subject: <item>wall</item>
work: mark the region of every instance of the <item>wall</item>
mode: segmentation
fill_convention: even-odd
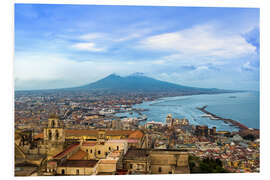
[[[58,167],[57,170],[57,174],[62,175],[62,169],[66,170],[65,171],[65,175],[77,175],[77,168],[79,171],[79,175],[92,175],[93,173],[93,168],[91,167]]]

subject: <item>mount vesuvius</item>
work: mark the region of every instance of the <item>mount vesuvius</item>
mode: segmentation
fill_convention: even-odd
[[[214,88],[200,88],[185,86],[158,80],[146,76],[141,73],[135,73],[128,76],[120,76],[116,74],[111,74],[108,76],[95,82],[85,85],[79,87],[69,88],[69,90],[86,91],[100,91],[112,93],[122,93],[126,92],[133,93],[156,93],[191,94],[196,94],[213,93],[217,93],[234,92],[230,90],[225,90]]]

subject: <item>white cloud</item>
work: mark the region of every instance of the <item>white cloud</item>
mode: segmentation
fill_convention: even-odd
[[[252,71],[258,70],[259,69],[253,66],[252,65],[250,61],[245,62],[242,66],[242,68],[243,70]]]
[[[166,61],[161,59],[160,60],[156,60],[152,61],[153,64],[158,65],[162,65],[166,63]]]
[[[144,67],[145,63],[138,64],[128,61],[124,62],[120,61],[108,61],[104,60],[92,61],[91,60],[82,62],[74,60],[69,59],[57,54],[44,54],[32,55],[31,53],[27,54],[26,53],[22,54],[16,54],[14,63],[14,67],[15,89],[47,89],[68,87],[77,86],[83,85],[100,79],[112,73],[116,73],[122,75],[127,75],[137,71],[139,69],[144,72],[150,67]]]
[[[141,48],[145,48],[150,50],[163,51],[178,54],[184,57],[213,57],[225,59],[228,58],[237,58],[256,53],[256,47],[255,47],[248,43],[246,41],[240,34],[227,34],[217,29],[213,26],[207,25],[199,25],[201,26],[196,26],[189,29],[185,29],[177,32],[167,33],[151,36],[147,38],[140,42]]]
[[[131,34],[124,36],[120,38],[116,38],[112,41],[119,42],[126,41],[134,39],[139,38],[144,35],[139,33],[138,33],[135,33]]]
[[[92,42],[86,42],[82,43],[77,43],[71,46],[74,48],[78,50],[89,51],[95,52],[99,52],[106,51],[106,48],[100,47],[96,47],[96,44]]]
[[[87,34],[86,34],[79,36],[79,39],[84,40],[91,40],[96,39],[105,38],[108,36],[106,34],[102,33],[89,33]]]

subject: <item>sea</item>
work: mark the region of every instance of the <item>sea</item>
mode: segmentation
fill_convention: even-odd
[[[238,131],[238,128],[225,123],[220,120],[212,120],[206,117],[203,117],[204,113],[198,110],[196,107],[202,107],[207,105],[206,110],[221,117],[235,120],[245,125],[250,128],[260,129],[260,113],[259,92],[240,92],[238,93],[210,94],[171,97],[161,98],[154,101],[149,101],[134,105],[133,108],[139,108],[148,109],[149,111],[141,112],[148,117],[147,122],[151,121],[162,122],[164,123],[166,121],[166,117],[169,113],[175,118],[187,118],[190,124],[195,125],[206,125],[211,128],[215,126],[219,131]],[[134,113],[133,114],[127,113],[122,113],[117,116],[138,117],[138,114]]]

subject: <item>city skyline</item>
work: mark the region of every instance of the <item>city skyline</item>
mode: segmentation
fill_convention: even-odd
[[[15,90],[46,89],[71,87],[82,85],[96,81],[112,73],[116,73],[123,76],[137,72],[142,72],[151,77],[161,80],[183,85],[208,88],[259,90],[259,51],[260,47],[259,40],[259,9],[253,8],[210,8],[127,6],[64,5],[47,5],[15,4],[15,59],[14,64]]]

